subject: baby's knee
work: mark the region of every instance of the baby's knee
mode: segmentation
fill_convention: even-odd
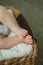
[[[4,7],[0,5],[0,12],[3,12]]]
[[[3,8],[4,7],[0,6],[0,21],[2,19],[4,12]]]
[[[5,7],[1,5],[0,6],[0,10],[4,9]]]
[[[0,5],[0,16],[4,16],[2,15],[5,14],[5,10],[6,8],[5,7]]]

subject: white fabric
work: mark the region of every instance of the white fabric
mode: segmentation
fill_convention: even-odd
[[[23,56],[27,54],[30,54],[33,50],[33,49],[32,45],[30,45],[25,43],[21,43],[9,49],[1,49],[0,52],[0,60],[7,59],[7,58],[16,57]],[[16,34],[10,31],[10,34],[7,36],[10,37],[17,35]],[[10,12],[11,12],[11,11],[10,10]]]
[[[9,31],[9,30],[5,25],[1,25],[0,23],[0,33],[6,35],[8,35]]]

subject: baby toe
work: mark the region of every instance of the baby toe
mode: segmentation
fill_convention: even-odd
[[[27,35],[26,38],[28,39],[32,39],[32,36],[31,35]]]
[[[21,35],[24,37],[28,34],[27,33],[26,31],[23,31]]]
[[[33,43],[33,39],[27,38],[25,38],[24,41],[25,43],[32,44]]]

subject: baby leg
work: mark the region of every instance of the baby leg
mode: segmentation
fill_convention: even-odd
[[[21,28],[18,24],[15,18],[15,17],[10,15],[5,7],[1,6],[0,7],[0,21],[4,24],[12,31],[16,33],[19,37],[24,37],[22,38],[26,37],[26,36],[28,33],[28,31],[24,29]]]

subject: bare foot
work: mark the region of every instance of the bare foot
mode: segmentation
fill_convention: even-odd
[[[28,31],[27,30],[20,28],[19,28],[16,33],[17,35],[24,38],[26,35],[27,37]]]
[[[28,44],[33,44],[33,40],[31,35],[28,34],[28,35],[23,38],[22,36],[18,36],[19,42],[20,44],[20,42],[24,42]]]
[[[29,44],[33,44],[33,41],[32,36],[28,35],[24,38],[24,42]]]
[[[23,42],[30,44],[33,44],[33,40],[31,35],[29,35],[27,30],[20,28],[17,30],[17,34],[19,38],[22,38]]]

